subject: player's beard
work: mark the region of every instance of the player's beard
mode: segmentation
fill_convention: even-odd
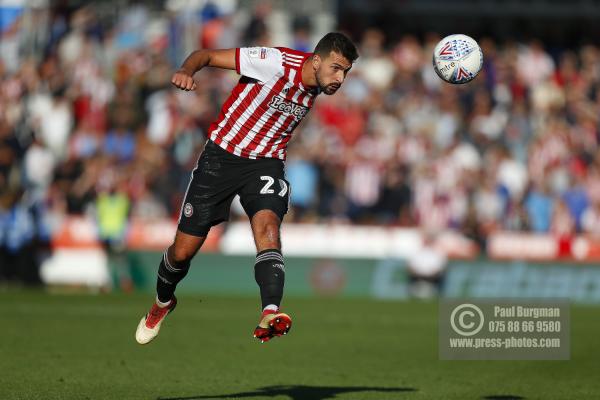
[[[323,84],[321,80],[318,72],[314,75],[316,76],[316,80],[321,92],[326,94],[327,95],[332,95],[336,93],[340,86],[339,84],[329,84],[327,85]]]

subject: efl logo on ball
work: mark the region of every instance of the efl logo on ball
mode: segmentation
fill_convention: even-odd
[[[469,36],[461,34],[455,34],[446,37],[439,42],[434,49],[433,58],[433,67],[438,76],[445,81],[454,84],[461,84],[466,83],[475,78],[482,68],[483,62],[483,54],[481,49],[477,42]]]

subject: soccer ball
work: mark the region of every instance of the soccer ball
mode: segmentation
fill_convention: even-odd
[[[436,46],[433,53],[433,67],[438,76],[445,81],[454,84],[461,84],[466,83],[475,78],[482,68],[483,62],[483,54],[481,49],[477,42],[469,36],[462,34],[453,34],[442,39]]]

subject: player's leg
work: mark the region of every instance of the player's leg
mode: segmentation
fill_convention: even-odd
[[[289,316],[279,311],[284,290],[285,274],[284,260],[281,252],[280,225],[288,208],[289,194],[289,184],[283,177],[283,164],[275,160],[268,160],[261,163],[256,172],[248,181],[240,193],[242,204],[250,220],[257,251],[254,269],[256,281],[260,289],[262,308],[262,313],[259,324],[254,333],[257,338],[264,342],[275,336],[285,335],[291,326],[291,320]]]
[[[177,231],[173,244],[164,252],[159,265],[157,276],[157,294],[156,299],[149,313],[144,316],[138,325],[136,332],[136,340],[141,344],[147,343],[157,336],[163,319],[176,307],[177,300],[174,294],[177,285],[188,273],[192,259],[201,247],[211,227],[223,221],[228,219],[230,205],[239,185],[239,179],[236,171],[230,172],[223,159],[223,150],[218,149],[214,144],[208,142],[193,173],[183,202]]]
[[[284,260],[281,253],[280,230],[281,221],[278,215],[274,212],[267,209],[259,211],[251,217],[251,225],[257,252],[255,267],[255,278],[260,290],[262,305],[263,310],[268,309],[278,309],[282,300],[285,278]]]
[[[188,273],[192,259],[201,247],[206,238],[206,235],[200,236],[194,236],[178,230],[173,243],[164,253],[160,263],[157,275],[157,304],[162,305],[168,304],[172,300],[177,285]]]
[[[255,213],[251,219],[252,230],[257,251],[255,267],[255,279],[259,287],[263,311],[258,325],[253,335],[263,343],[275,336],[285,335],[291,327],[292,321],[288,314],[282,313],[279,309],[283,295],[285,279],[285,272],[284,261],[281,251],[280,229],[281,219],[275,212],[269,209],[263,209]]]
[[[136,341],[141,344],[146,344],[153,340],[159,333],[162,323],[168,314],[174,310],[177,304],[177,299],[174,294],[177,285],[188,273],[192,259],[201,247],[207,236],[196,236],[177,230],[173,244],[164,252],[160,262],[157,274],[157,283],[156,287],[157,295],[155,301],[149,311],[140,321],[136,330]]]

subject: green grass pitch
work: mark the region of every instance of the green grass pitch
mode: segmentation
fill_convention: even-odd
[[[0,291],[0,399],[132,399],[290,399],[297,400],[344,399],[600,399],[600,320],[598,307],[572,306],[571,361],[439,361],[437,344],[437,304],[433,302],[388,302],[354,299],[311,299],[285,298],[283,308],[293,316],[294,326],[288,336],[262,344],[253,339],[252,332],[258,318],[257,298],[181,296],[178,308],[165,322],[160,336],[149,345],[139,346],[133,338],[136,325],[152,300],[152,295],[51,295],[40,292]]]

